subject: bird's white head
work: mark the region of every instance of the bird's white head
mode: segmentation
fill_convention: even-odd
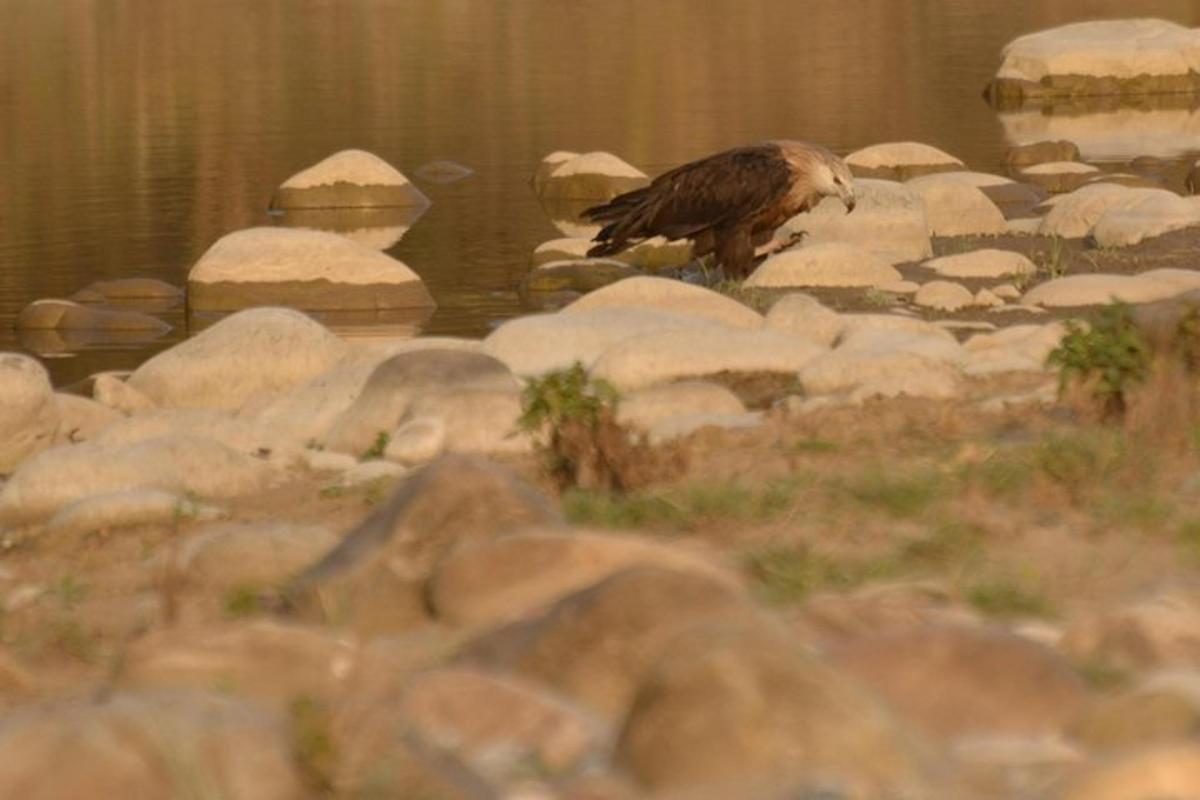
[[[853,178],[848,167],[842,159],[829,152],[825,151],[817,169],[816,189],[823,195],[839,198],[847,209],[847,213],[852,212],[856,205],[856,201]]]

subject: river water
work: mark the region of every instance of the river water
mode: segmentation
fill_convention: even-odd
[[[191,265],[220,235],[269,222],[266,207],[273,189],[288,176],[340,149],[355,147],[375,152],[410,176],[426,162],[448,159],[473,169],[473,176],[449,185],[417,181],[434,203],[390,252],[424,278],[440,305],[426,331],[473,335],[522,310],[515,288],[537,243],[558,236],[529,189],[528,177],[541,156],[556,149],[612,151],[650,173],[722,148],[771,137],[812,139],[843,153],[876,142],[912,139],[938,145],[980,170],[998,170],[1009,142],[1063,135],[1081,142],[1087,158],[1106,159],[1200,149],[1200,117],[1194,109],[1129,110],[1089,114],[998,114],[979,97],[1005,43],[1022,33],[1081,19],[1139,14],[1200,26],[1200,2],[1191,0],[611,0],[0,0],[0,349],[37,349],[11,332],[12,317],[34,298],[66,296],[95,280],[149,275],[182,285]],[[182,313],[170,312],[173,333],[156,344],[41,353],[59,384],[69,383],[99,369],[128,368],[187,332]]]

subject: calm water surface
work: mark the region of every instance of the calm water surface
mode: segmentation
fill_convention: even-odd
[[[442,0],[0,0],[0,349],[23,348],[11,330],[13,316],[32,299],[67,295],[95,280],[148,275],[181,284],[194,260],[224,233],[269,222],[265,209],[273,188],[288,176],[337,150],[356,146],[376,153],[410,175],[423,163],[448,158],[475,170],[468,180],[448,185],[421,184],[434,205],[389,252],[421,274],[440,304],[426,331],[475,335],[522,309],[515,288],[537,243],[557,235],[528,188],[529,173],[543,154],[556,149],[613,151],[650,173],[724,147],[771,137],[806,138],[845,152],[876,142],[911,138],[940,146],[981,170],[997,170],[1008,141],[1064,135],[1079,139],[1092,159],[1200,149],[1200,119],[1194,110],[1079,115],[998,115],[979,98],[1006,42],[1022,33],[1078,19],[1141,15],[1200,25],[1197,0]],[[68,383],[98,369],[134,366],[157,348],[138,346],[45,357],[58,383]],[[182,314],[167,315],[179,338],[187,332]]]

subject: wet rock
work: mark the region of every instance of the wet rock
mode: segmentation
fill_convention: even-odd
[[[929,796],[927,769],[918,745],[867,693],[837,670],[799,649],[784,636],[761,627],[712,627],[687,635],[659,660],[639,687],[617,743],[615,761],[656,795],[674,793],[680,796],[756,796],[755,790],[800,784],[838,786],[839,796],[872,798]]]
[[[766,316],[766,328],[802,337],[822,346],[831,346],[843,330],[845,323],[839,314],[821,304],[815,297],[802,293],[790,293],[781,298],[773,304]]]
[[[1062,641],[1064,651],[1081,662],[1101,663],[1122,669],[1136,670],[1176,668],[1194,668],[1200,665],[1200,592],[1192,585],[1176,585],[1164,588],[1149,596],[1080,614],[1070,621]]]
[[[59,425],[55,440],[55,444],[80,442],[91,438],[107,426],[123,419],[123,415],[111,407],[85,397],[61,392],[56,392],[54,400],[58,410]]]
[[[826,351],[807,339],[771,330],[732,330],[713,326],[699,329],[662,332],[635,339],[627,339],[609,348],[594,364],[592,372],[622,390],[635,389],[656,383],[728,372],[754,373],[759,372],[794,373]]]
[[[120,694],[97,701],[69,701],[28,708],[6,717],[0,725],[0,795],[40,800],[73,797],[133,797],[164,800],[202,791],[233,800],[300,800],[308,796],[295,764],[283,721],[250,705],[217,694],[194,692],[148,692],[135,694]]]
[[[1117,300],[1129,303],[1146,303],[1171,297],[1196,288],[1200,288],[1200,274],[1185,275],[1181,270],[1152,270],[1138,275],[1089,274],[1068,276],[1051,280],[1033,287],[1023,297],[1021,302],[1026,305],[1053,307],[1078,307],[1092,305],[1102,305]]]
[[[38,361],[25,355],[14,353],[0,353],[0,407],[5,411],[0,417],[0,474],[11,473],[24,459],[51,445],[61,423],[59,408],[47,372]]]
[[[623,262],[611,259],[582,259],[545,262],[532,270],[522,279],[520,286],[521,293],[569,291],[584,293],[598,289],[620,280],[640,275],[640,271]]]
[[[258,493],[266,489],[278,476],[276,469],[263,460],[236,452],[215,441],[187,436],[168,436],[123,447],[109,447],[90,442],[52,448],[26,460],[0,490],[0,521],[15,524],[47,518],[69,504],[88,497],[132,489],[157,489],[179,493],[192,493],[205,498],[224,498]]]
[[[697,318],[738,328],[760,328],[764,317],[741,303],[711,290],[666,278],[644,276],[625,279],[584,296],[561,312],[567,314],[603,308],[641,308]]]
[[[256,308],[233,314],[197,335],[147,360],[129,377],[128,384],[161,406],[235,409],[253,398],[281,393],[309,380],[330,368],[346,354],[348,345],[317,322],[296,311],[280,308]]]
[[[326,445],[335,451],[358,455],[369,449],[381,434],[387,434],[396,429],[421,397],[470,390],[517,392],[518,386],[513,375],[503,363],[491,356],[467,351],[430,349],[402,353],[385,360],[376,367],[353,402],[334,422],[326,438]]]
[[[1000,234],[1006,230],[1004,217],[998,207],[969,180],[954,176],[929,175],[908,180],[905,185],[919,194],[925,206],[929,233],[935,236],[985,235]]]
[[[1200,224],[1200,201],[1183,199],[1173,193],[1160,190],[1144,190],[1150,193],[1108,208],[1096,222],[1090,233],[1100,247],[1122,247],[1136,244],[1146,239],[1171,231]]]
[[[597,151],[565,158],[552,166],[540,182],[535,176],[535,189],[540,197],[550,200],[585,200],[603,202],[619,194],[639,188],[648,184],[649,180],[646,175],[613,154]]]
[[[901,279],[900,273],[886,261],[865,248],[841,242],[828,242],[789,250],[767,258],[745,281],[744,286],[751,287],[786,288],[814,286],[839,287],[876,286],[880,284]]]
[[[1105,212],[1110,208],[1144,196],[1146,192],[1155,190],[1133,189],[1109,183],[1098,183],[1085,186],[1059,198],[1042,221],[1039,231],[1042,235],[1075,238],[1086,236]]]
[[[574,530],[543,529],[514,534],[487,541],[469,543],[451,552],[437,567],[429,583],[429,601],[436,617],[452,624],[474,626],[489,625],[529,617],[563,597],[593,585],[627,567],[642,566],[695,573],[736,588],[740,581],[710,556],[682,546],[668,546],[639,537]]]
[[[715,325],[706,318],[650,308],[613,306],[562,313],[533,315],[516,318],[502,323],[484,341],[484,351],[502,361],[518,376],[534,376],[555,370],[568,368],[577,361],[589,368],[607,349],[625,340],[641,339],[656,333],[677,330],[697,330]]]
[[[922,285],[914,296],[913,300],[916,305],[945,311],[954,311],[973,305],[973,297],[969,290],[960,284],[951,281],[935,280]]]
[[[1045,140],[1010,147],[1006,152],[1005,160],[1009,167],[1018,169],[1037,164],[1056,162],[1067,162],[1080,161],[1080,152],[1078,146],[1073,142],[1066,140],[1049,141]]]
[[[1022,179],[1041,187],[1050,193],[1061,194],[1072,192],[1081,187],[1097,176],[1101,170],[1093,166],[1074,161],[1040,163],[1026,167],[1019,173]]]
[[[217,509],[176,493],[154,489],[129,489],[95,495],[78,500],[63,507],[53,515],[47,524],[47,531],[53,533],[78,533],[97,530],[109,530],[138,525],[188,522],[201,518],[210,518],[218,513]]]
[[[42,330],[46,329],[84,331],[97,333],[138,334],[148,338],[154,338],[172,329],[170,325],[155,317],[137,311],[102,308],[84,305],[67,300],[46,299],[35,301],[22,309],[15,322],[16,328],[26,330]]]
[[[1002,64],[987,90],[990,101],[1002,107],[1018,106],[1024,102],[1093,95],[1126,95],[1197,91],[1200,87],[1200,34],[1174,23],[1156,19],[1126,19],[1082,22],[1070,24],[1021,36],[1004,47]]]
[[[125,650],[114,683],[125,690],[182,689],[206,690],[218,687],[225,694],[248,699],[284,716],[299,697],[329,703],[336,697],[352,669],[357,649],[350,640],[323,630],[263,619],[204,626],[180,626],[156,630],[131,642]]]
[[[131,414],[155,408],[155,402],[138,390],[129,385],[126,378],[108,373],[103,373],[94,377],[92,391],[94,399],[99,403],[104,406],[125,414]]]
[[[926,261],[921,265],[943,277],[972,279],[985,278],[998,278],[1012,275],[1027,276],[1036,273],[1036,267],[1030,259],[1023,255],[1012,251],[985,248],[964,253],[944,256]]]
[[[238,231],[222,237],[199,258],[188,274],[188,301],[190,310],[235,310],[253,306],[278,304],[310,309],[431,309],[435,304],[420,277],[401,262],[373,248],[332,233],[314,230],[261,227]]]
[[[643,270],[652,271],[682,266],[692,259],[692,246],[689,240],[669,241],[662,237],[653,237],[610,257],[610,258]],[[587,258],[587,251],[596,244],[591,239],[574,237],[550,240],[536,247],[531,260],[534,267],[553,261]]]
[[[619,423],[643,431],[647,431],[664,422],[684,416],[702,414],[739,415],[746,410],[741,400],[730,390],[718,384],[702,381],[683,381],[652,386],[631,392],[622,397],[618,409],[617,419]]]
[[[540,495],[507,470],[474,456],[445,455],[405,479],[391,496],[323,558],[297,577],[288,587],[287,596],[294,613],[362,631],[400,630],[426,617],[421,589],[434,564],[458,543],[489,539],[500,533],[531,525],[561,523],[561,518]]]
[[[915,142],[895,142],[868,146],[846,156],[845,161],[856,177],[902,181],[922,175],[963,169],[963,162],[933,146]]]
[[[564,261],[587,258],[587,251],[595,244],[592,240],[580,237],[566,237],[546,241],[536,247],[531,257],[531,266],[536,268],[551,262]]]
[[[1153,744],[1161,744],[1193,738],[1200,730],[1200,674],[1193,672],[1169,672],[1150,676],[1138,685],[1114,695],[1098,698],[1083,711],[1071,726],[1071,735],[1093,751],[1114,753]]]
[[[932,255],[927,214],[921,195],[906,184],[861,178],[855,181],[857,204],[853,214],[847,214],[843,205],[834,198],[827,198],[811,211],[792,218],[776,235],[786,235],[802,231],[808,235],[804,242],[809,246],[825,242],[846,242],[864,247],[893,264],[923,259]]]
[[[1196,787],[1200,785],[1200,745],[1193,743],[1181,743],[1173,745],[1153,747],[1093,766],[1068,784],[1055,800],[1152,800],[1174,798],[1186,799],[1194,796]]]
[[[429,204],[429,199],[401,173],[381,158],[361,150],[345,150],[334,154],[287,179],[276,191],[271,201],[271,207],[276,209],[382,207],[393,206],[424,206]]]
[[[934,627],[930,626],[856,640],[829,653],[833,665],[871,688],[891,706],[901,718],[931,736],[950,738],[981,734],[1051,735],[1061,733],[1083,708],[1087,693],[1080,678],[1061,657],[1042,645],[1004,631],[970,627]]]
[[[172,567],[193,584],[208,590],[222,591],[233,588],[264,590],[274,588],[314,563],[338,543],[339,537],[325,526],[277,521],[259,522],[231,522],[205,526],[192,531],[174,559]]]
[[[610,732],[605,726],[549,692],[516,679],[467,668],[436,669],[414,676],[401,698],[402,718],[411,728],[413,735],[432,746],[455,753],[480,775],[502,785],[524,777],[533,763],[555,778],[567,775],[592,762],[600,762]]]
[[[457,162],[446,160],[437,160],[418,167],[414,172],[417,178],[436,184],[448,184],[460,181],[473,175],[473,170]]]
[[[514,673],[561,691],[613,723],[624,716],[647,672],[674,647],[676,636],[698,623],[742,622],[748,625],[767,624],[747,597],[724,581],[692,571],[681,572],[641,567],[618,572],[596,585],[560,600],[539,618],[507,625],[464,646],[463,662]]]

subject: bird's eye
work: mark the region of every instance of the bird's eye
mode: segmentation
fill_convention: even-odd
[[[842,185],[842,181],[840,177],[835,177],[834,179],[834,183],[838,185]]]

